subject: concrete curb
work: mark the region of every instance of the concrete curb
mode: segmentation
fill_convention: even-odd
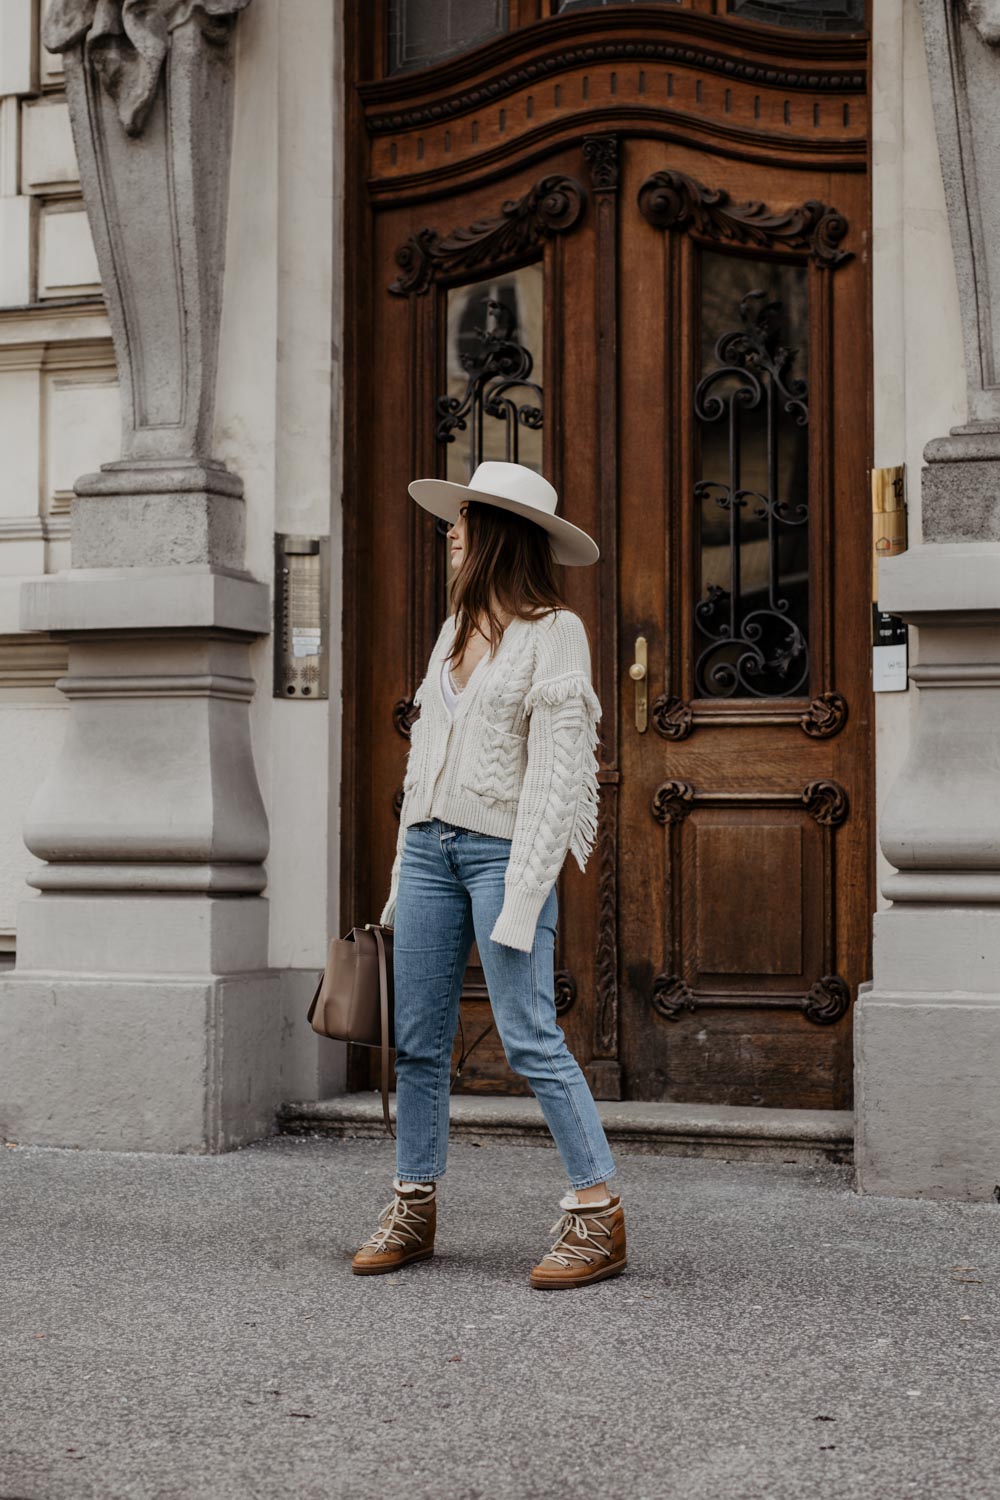
[[[853,1160],[854,1117],[852,1111],[792,1110],[690,1104],[598,1101],[598,1109],[610,1142],[624,1149],[647,1154],[720,1157],[731,1160],[764,1156],[798,1164],[819,1160],[848,1163]],[[552,1144],[539,1104],[533,1097],[462,1096],[451,1099],[451,1130],[454,1137],[534,1145]],[[286,1103],[277,1113],[279,1134],[308,1134],[350,1138],[376,1138],[385,1135],[380,1098],[375,1092],[343,1094],[321,1101]],[[393,1099],[389,1111],[395,1120]]]

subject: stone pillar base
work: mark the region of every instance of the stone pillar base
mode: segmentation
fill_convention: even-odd
[[[24,901],[18,908],[17,974],[26,977],[39,973],[62,975],[193,975],[212,978],[266,970],[268,965],[268,902],[262,897],[215,897],[186,893],[176,895],[96,892],[76,894],[59,892]]]
[[[997,1082],[997,1060],[1000,1056],[1000,910],[975,907],[922,906],[918,908],[892,907],[875,918],[874,981],[862,989],[855,1010],[855,1155],[858,1191],[866,1194],[989,1201],[1000,1182],[1000,1089]]]
[[[253,760],[248,712],[254,685],[249,662],[249,642],[269,628],[267,589],[257,582],[202,567],[83,569],[34,582],[21,596],[25,624],[69,639],[70,671],[58,684],[71,704],[63,749],[26,816],[26,842],[45,861],[31,878],[43,893],[20,904],[16,968],[0,985],[0,1132],[19,1142],[102,1149],[209,1152],[228,1150],[271,1133],[280,1100],[285,1001],[282,975],[268,970],[268,902],[262,896],[268,830]]]
[[[216,1153],[237,1147],[271,1133],[279,1100],[278,1052],[282,1017],[279,975],[262,972],[213,977],[143,976],[132,979],[70,975],[12,975],[0,981],[4,1044],[0,1052],[0,1136],[7,1140],[50,1146],[127,1151]]]

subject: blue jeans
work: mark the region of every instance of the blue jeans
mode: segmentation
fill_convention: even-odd
[[[557,896],[554,886],[541,910],[532,951],[524,952],[492,941],[489,935],[501,910],[511,839],[479,834],[436,818],[407,828],[399,875],[393,940],[396,1065],[397,1177],[404,1181],[432,1181],[444,1175],[448,1145],[451,1053],[457,1025],[462,983],[473,941],[477,941],[496,1026],[510,1066],[526,1079],[539,1102],[573,1188],[590,1187],[614,1175],[615,1165],[590,1089],[558,1023],[555,1009],[554,962]]]

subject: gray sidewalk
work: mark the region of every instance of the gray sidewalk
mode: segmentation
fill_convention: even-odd
[[[545,1249],[564,1183],[552,1148],[454,1142],[439,1209],[439,1258],[384,1278],[352,1278],[348,1258],[390,1196],[391,1142],[278,1138],[220,1158],[139,1156],[8,1147],[0,1150],[0,1242],[5,1282],[0,1343],[0,1500],[276,1500],[287,1497],[405,1500],[663,1500],[810,1500],[814,1497],[991,1497],[1000,1494],[995,1440],[1000,1422],[1000,1208],[856,1198],[849,1169],[618,1155],[631,1261],[625,1276],[576,1293],[542,1294],[526,1286],[528,1267]]]

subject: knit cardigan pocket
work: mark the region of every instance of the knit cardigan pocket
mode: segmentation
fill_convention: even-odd
[[[527,760],[527,726],[525,696],[530,682],[531,658],[515,656],[506,662],[499,662],[494,678],[485,689],[479,706],[478,749],[472,770],[463,783],[463,789],[480,801],[517,805]]]
[[[482,720],[480,726],[480,747],[475,767],[463,789],[475,797],[488,802],[517,803],[527,757],[527,736],[513,733],[490,721]]]

